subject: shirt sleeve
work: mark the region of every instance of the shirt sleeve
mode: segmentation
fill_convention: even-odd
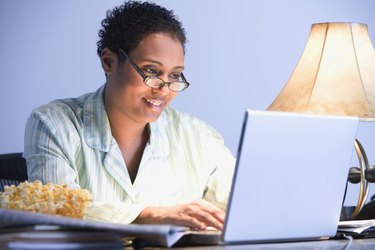
[[[26,124],[24,140],[24,151],[23,156],[26,160],[27,164],[28,176],[29,181],[41,180],[44,183],[50,182],[60,184],[65,183],[71,188],[79,188],[77,171],[71,163],[71,159],[70,156],[75,147],[70,138],[72,138],[69,131],[67,131],[69,126],[58,126],[48,116],[37,111],[33,111]],[[56,111],[53,116],[58,116],[60,112]],[[60,123],[64,123],[61,119]],[[65,133],[65,137],[61,135]]]
[[[138,204],[134,205],[125,204],[124,202],[114,202],[110,203],[100,202],[94,202],[92,206],[86,208],[85,213],[85,217],[86,219],[102,221],[114,223],[124,224],[128,224],[132,223],[146,206]]]
[[[221,153],[217,154],[219,160],[217,164],[208,181],[206,189],[204,195],[204,199],[210,202],[214,205],[224,210],[225,212],[227,205],[228,200],[230,193],[233,173],[235,162],[235,160],[231,154],[228,149],[224,148]]]
[[[64,120],[64,116],[57,118],[59,111],[55,111],[52,117],[38,111],[34,111],[29,118],[26,125],[25,134],[25,140],[24,157],[27,161],[28,175],[29,181],[41,180],[44,183],[53,182],[51,183],[66,184],[71,188],[80,188],[78,172],[74,165],[77,159],[72,157],[79,155],[75,151],[79,150],[79,142],[74,140],[75,136],[68,133],[74,133],[75,129],[71,128],[68,122]],[[141,204],[129,204],[125,202],[106,202],[94,201],[92,205],[85,210],[85,217],[89,219],[117,223],[123,223],[127,224],[132,222],[146,206]],[[63,127],[58,125],[63,123]]]
[[[208,126],[206,131],[207,135],[205,139],[206,144],[204,148],[206,149],[205,156],[207,157],[209,164],[213,169],[208,179],[203,198],[221,209],[226,210],[228,200],[230,193],[235,164],[235,158],[228,148],[225,146],[224,141],[221,135],[214,129]]]

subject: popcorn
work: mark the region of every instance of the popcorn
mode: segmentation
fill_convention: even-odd
[[[36,181],[32,183],[26,181],[21,183],[17,186],[13,185],[4,187],[4,192],[0,193],[0,208],[7,209],[11,209],[50,214],[54,215],[58,215],[76,218],[84,218],[84,209],[90,205],[92,200],[92,195],[87,189],[69,189],[66,184],[60,185],[49,183],[43,185],[41,181]]]

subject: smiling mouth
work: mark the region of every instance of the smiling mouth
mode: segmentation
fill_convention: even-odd
[[[160,100],[152,99],[145,99],[147,104],[150,104],[148,105],[152,107],[151,108],[159,110],[163,107],[164,101]]]

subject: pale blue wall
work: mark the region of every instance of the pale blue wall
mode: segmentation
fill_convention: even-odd
[[[367,23],[373,41],[375,41],[375,1],[369,0],[289,0],[241,1],[237,0],[225,1],[220,0],[190,1],[162,0],[156,2],[174,10],[184,24],[189,39],[186,58],[186,75],[191,84],[189,89],[176,98],[173,105],[180,109],[193,114],[207,121],[219,130],[223,135],[229,148],[236,153],[243,113],[246,108],[265,109],[271,103],[290,76],[304,48],[312,23],[332,21],[359,22]],[[105,81],[96,53],[97,32],[106,10],[122,2],[117,0],[98,1],[84,0],[45,1],[39,0],[0,0],[0,7],[0,146],[0,153],[22,151],[24,126],[27,117],[33,108],[57,98],[73,97],[96,90]],[[361,124],[358,135],[368,152],[370,163],[375,164],[375,124]],[[354,201],[357,194],[356,185],[351,191]]]

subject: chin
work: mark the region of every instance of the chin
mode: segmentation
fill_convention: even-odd
[[[157,112],[159,113],[154,113],[150,114],[150,113],[146,115],[146,121],[149,122],[153,122],[157,121],[160,116],[161,112]]]

